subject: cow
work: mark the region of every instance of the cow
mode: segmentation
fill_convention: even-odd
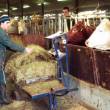
[[[13,34],[26,35],[27,33],[27,27],[25,21],[21,19],[22,20],[17,21],[19,20],[11,19],[8,31],[9,34]]]
[[[103,19],[99,25],[97,26],[95,30],[90,37],[86,40],[85,45],[88,47],[99,49],[104,50],[109,50],[110,48],[110,21],[107,19]]]
[[[90,26],[86,26],[83,21],[78,21],[77,24],[76,24],[71,28],[73,29],[69,29],[71,30],[67,33],[68,37],[68,42],[69,44],[78,45],[85,46],[85,42],[87,38],[88,39],[94,30],[95,29]]]
[[[24,20],[21,19],[18,23],[18,33],[21,34],[26,35],[27,33],[27,28]]]

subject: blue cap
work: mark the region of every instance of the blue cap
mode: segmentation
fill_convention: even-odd
[[[3,23],[7,21],[10,21],[10,19],[8,15],[2,15],[0,18],[0,23]]]

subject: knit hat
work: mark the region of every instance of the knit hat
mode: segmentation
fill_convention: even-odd
[[[0,23],[3,23],[7,21],[10,21],[10,19],[8,15],[2,15],[0,18]]]

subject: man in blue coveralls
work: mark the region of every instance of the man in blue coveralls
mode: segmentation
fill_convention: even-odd
[[[16,44],[13,42],[11,40],[7,33],[7,32],[9,25],[10,18],[6,15],[4,15],[0,17],[0,104],[8,104],[12,102],[7,98],[6,89],[6,81],[4,71],[4,65],[6,54],[6,49],[9,49],[14,51],[23,52],[31,53],[32,49],[30,48],[25,48]]]

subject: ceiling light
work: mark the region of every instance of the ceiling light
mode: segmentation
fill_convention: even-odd
[[[36,5],[41,6],[41,3],[39,3]]]
[[[23,8],[29,8],[31,6],[27,5],[23,5]]]
[[[17,20],[20,18],[17,16],[15,16],[14,19]]]
[[[60,2],[61,1],[69,1],[67,0],[56,0]]]
[[[0,10],[0,13],[4,12]]]
[[[19,8],[13,7],[12,6],[12,10],[17,10]]]
[[[44,2],[44,5],[48,5],[49,3],[48,2]]]
[[[36,5],[41,6],[41,4],[48,5],[49,5],[49,2],[42,2],[44,3],[39,3]]]
[[[4,8],[4,12],[7,12],[9,10],[5,9]]]

